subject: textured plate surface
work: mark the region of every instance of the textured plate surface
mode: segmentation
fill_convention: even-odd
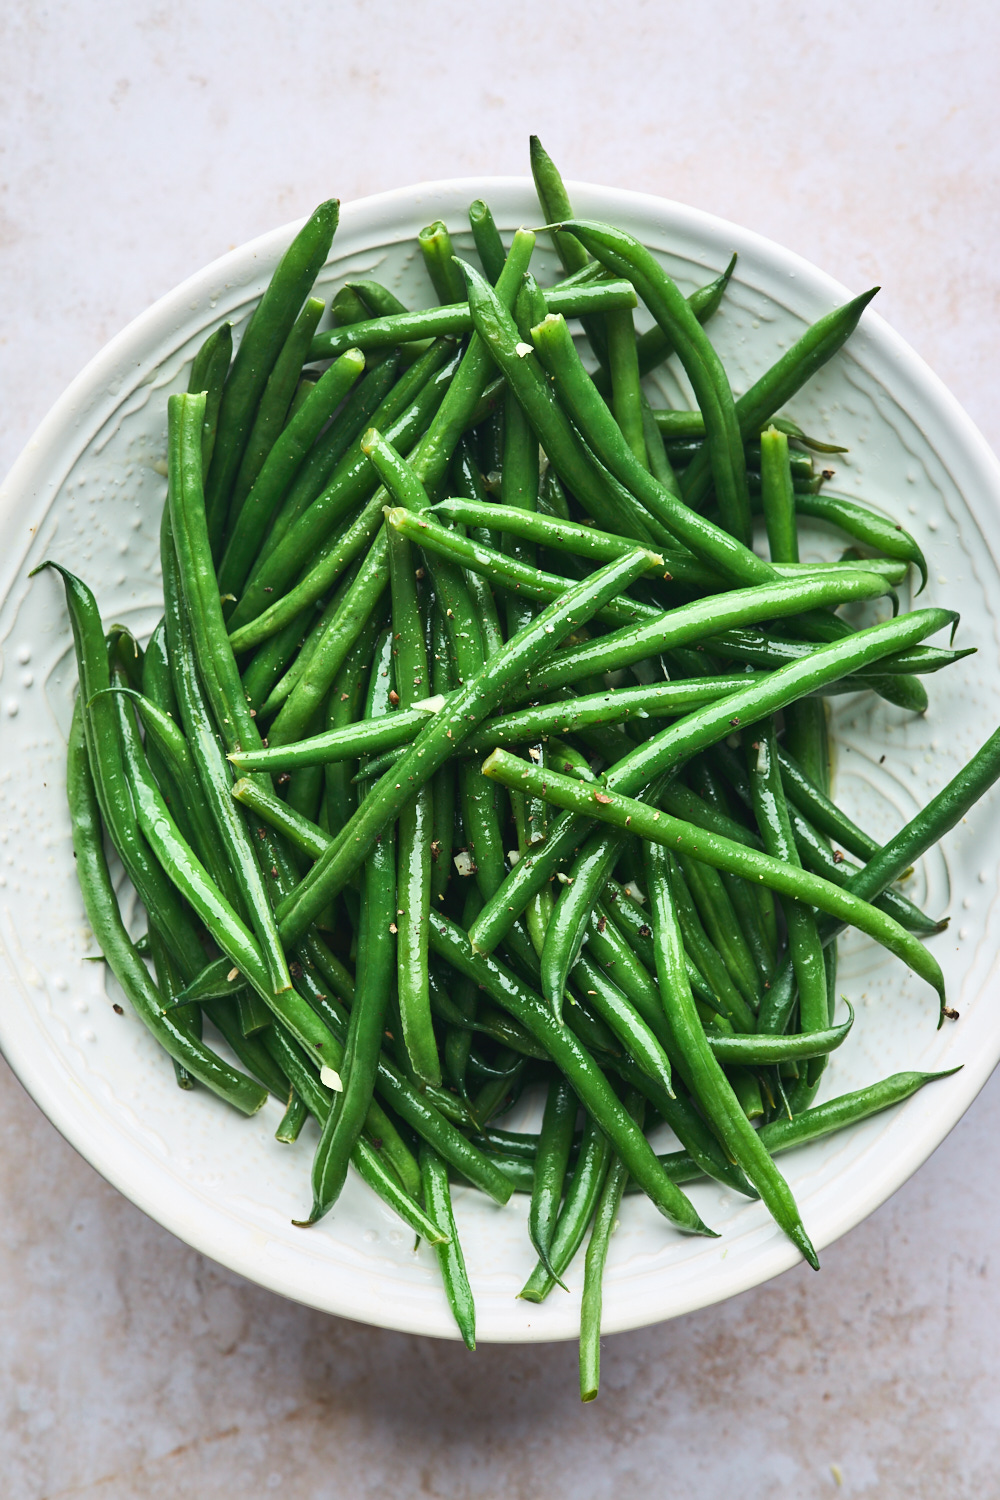
[[[0,1045],[25,1086],[68,1141],[138,1206],[191,1245],[269,1288],[332,1313],[406,1331],[456,1337],[432,1258],[353,1175],[334,1213],[309,1233],[290,1225],[307,1204],[311,1135],[293,1149],[273,1142],[277,1105],[244,1122],[203,1092],[180,1093],[168,1063],[129,1011],[116,1015],[117,987],[97,963],[75,879],[64,798],[64,743],[75,683],[68,624],[55,576],[27,577],[45,556],[66,563],[94,587],[106,623],[122,621],[144,638],[160,614],[156,525],[165,494],[165,408],[205,334],[228,317],[240,329],[295,228],[293,224],[233,252],[164,297],[107,346],[66,391],[0,490],[0,949],[3,979]],[[861,496],[912,530],[928,555],[930,583],[921,600],[962,609],[958,644],[978,644],[979,654],[928,680],[932,707],[918,719],[865,696],[833,699],[837,796],[876,837],[887,836],[951,776],[1000,721],[997,608],[1000,597],[1000,468],[966,415],[911,350],[870,311],[845,350],[787,409],[810,433],[846,444],[833,488]],[[993,793],[916,870],[909,890],[932,911],[951,913],[951,928],[931,942],[962,1020],[937,1032],[935,997],[896,961],[855,934],[843,940],[839,988],[859,1010],[853,1034],[828,1067],[820,1099],[857,1088],[897,1070],[965,1065],[961,1074],[927,1088],[900,1108],[781,1160],[820,1250],[870,1213],[919,1167],[960,1117],[1000,1058],[994,995],[998,938],[996,803]],[[705,281],[739,251],[737,274],[710,331],[739,393],[814,319],[847,298],[848,291],[794,255],[744,230],[664,200],[579,185],[571,190],[578,213],[615,220],[650,245],[686,291]],[[797,1256],[760,1207],[712,1185],[694,1185],[693,1201],[722,1238],[711,1242],[678,1237],[644,1200],[626,1199],[609,1257],[603,1317],[607,1332],[648,1324],[732,1296],[789,1268]],[[401,190],[347,206],[320,284],[328,296],[347,275],[376,275],[414,306],[433,299],[413,242],[419,227],[440,216],[471,256],[465,206],[485,195],[505,232],[539,217],[530,182],[472,179]],[[457,1191],[455,1202],[478,1310],[478,1336],[485,1341],[547,1341],[577,1334],[581,1270],[541,1308],[515,1300],[531,1265],[523,1197],[500,1210],[472,1191]],[[669,402],[688,404],[685,382],[671,369],[659,377]],[[838,540],[816,528],[802,555],[835,555]],[[539,242],[540,280],[555,279],[554,256]],[[530,1101],[507,1124],[529,1119]]]

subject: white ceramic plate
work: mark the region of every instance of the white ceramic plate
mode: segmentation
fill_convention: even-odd
[[[295,225],[260,238],[201,271],[143,314],[98,355],[59,401],[13,469],[0,503],[0,948],[4,960],[0,1044],[20,1079],[59,1130],[103,1175],[156,1220],[199,1250],[269,1288],[320,1309],[400,1330],[456,1337],[432,1257],[355,1177],[323,1225],[305,1233],[290,1224],[307,1205],[311,1136],[292,1149],[273,1142],[277,1105],[245,1122],[204,1092],[180,1093],[168,1062],[128,1010],[115,1014],[116,986],[86,956],[94,951],[75,880],[64,799],[64,743],[76,678],[61,590],[54,574],[28,581],[29,568],[50,556],[72,567],[94,587],[106,622],[122,620],[143,637],[159,616],[157,523],[165,492],[165,408],[205,334],[226,318],[242,327]],[[887,836],[952,775],[1000,721],[1000,684],[995,671],[1000,593],[1000,469],[966,415],[911,350],[870,311],[845,351],[793,401],[789,410],[808,431],[850,445],[835,487],[862,496],[907,525],[927,551],[932,579],[922,600],[962,608],[959,643],[977,643],[981,653],[929,681],[931,712],[917,720],[868,697],[834,699],[837,795],[876,836]],[[918,1168],[968,1107],[1000,1056],[1000,1032],[991,991],[1000,926],[995,800],[990,797],[922,863],[911,889],[932,910],[952,913],[950,931],[932,941],[962,1020],[937,1032],[934,995],[886,953],[853,935],[844,942],[840,988],[857,1005],[858,1024],[826,1073],[822,1098],[857,1088],[897,1070],[965,1066],[893,1111],[781,1160],[820,1250],[869,1214]],[[705,281],[739,251],[738,271],[710,331],[740,392],[811,322],[850,294],[806,262],[745,230],[661,199],[579,185],[571,190],[578,213],[616,221],[650,245],[686,291]],[[703,1183],[691,1195],[720,1240],[682,1239],[644,1200],[627,1199],[608,1260],[603,1324],[609,1333],[675,1316],[761,1283],[792,1265],[797,1256],[762,1207]],[[485,195],[504,232],[539,218],[529,181],[471,179],[405,189],[346,206],[321,285],[328,296],[347,275],[377,275],[413,305],[433,301],[414,242],[419,227],[440,216],[470,254],[466,205]],[[484,1341],[533,1341],[573,1337],[578,1329],[579,1263],[570,1274],[571,1294],[557,1292],[540,1308],[515,1299],[531,1266],[524,1197],[501,1210],[470,1190],[456,1192],[457,1211]],[[671,370],[660,381],[671,402],[688,404],[683,384]],[[539,242],[539,279],[555,279],[555,257]],[[815,534],[813,550],[829,555],[837,540]]]

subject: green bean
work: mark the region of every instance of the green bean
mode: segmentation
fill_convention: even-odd
[[[651,1163],[652,1151],[622,1107],[595,1062],[577,1040],[570,1028],[559,1024],[543,1000],[494,959],[475,955],[466,934],[436,911],[431,915],[430,934],[431,950],[483,985],[501,1007],[510,1012],[544,1047],[566,1077],[589,1114],[598,1122],[660,1212],[681,1228],[695,1233],[709,1233],[688,1201],[674,1192]]]
[[[371,501],[378,482],[358,437],[340,461],[321,492],[272,547],[266,544],[229,622],[234,635],[260,619],[259,636],[248,641],[252,645],[283,626],[297,611],[324,593],[358,550],[370,541],[378,522],[367,517],[380,518],[383,501]],[[371,419],[404,450],[413,444],[430,421],[448,387],[457,362],[453,346],[443,341],[434,345],[392,388]],[[361,539],[345,552],[335,526],[360,506],[364,507],[342,534],[345,539],[360,534]],[[286,586],[301,574],[298,584],[286,593]],[[280,596],[273,605],[269,594]]]
[[[560,174],[551,158],[545,151],[538,136],[531,135],[529,145],[531,170],[543,215],[547,224],[557,227],[558,221],[571,215],[571,205]],[[553,226],[552,239],[562,267],[567,274],[578,272],[586,266],[591,257],[576,237]]]
[[[312,1166],[313,1200],[310,1221],[315,1222],[333,1206],[343,1188],[348,1166],[371,1106],[396,953],[390,935],[395,913],[395,839],[391,829],[379,841],[366,868],[358,947],[358,960],[354,998],[346,1040],[341,1075],[343,1087],[324,1124]]]
[[[543,373],[532,353],[524,354],[529,347],[520,338],[517,327],[498,296],[473,267],[461,261],[468,283],[471,313],[477,330],[518,400],[560,478],[567,483],[581,503],[603,524],[645,542],[653,538],[652,522],[624,485],[592,459],[550,393]]]
[[[379,832],[495,707],[511,680],[540,660],[646,567],[646,555],[641,552],[607,565],[552,604],[484,666],[481,672],[459,689],[413,743],[396,767],[375,788],[290,899],[282,901],[278,914],[283,930],[290,938],[302,931],[363,861]]]
[[[470,755],[485,754],[497,744],[507,747],[531,743],[558,731],[565,735],[594,724],[673,717],[719,699],[748,684],[749,674],[654,683],[584,695],[488,718],[462,747]],[[395,713],[384,726],[380,721],[365,721],[330,730],[298,742],[252,752],[234,752],[230,759],[240,772],[259,770],[277,772],[318,764],[329,765],[353,758],[359,751],[402,750],[427,723],[429,716],[442,708],[437,695],[424,701],[428,706]]]
[[[649,251],[631,236],[611,226],[573,219],[567,225],[604,266],[630,278],[655,320],[673,344],[693,388],[706,425],[706,448],[717,498],[726,529],[747,546],[751,539],[751,522],[741,435],[733,396],[723,366],[687,300]]]
[[[449,232],[443,222],[437,221],[418,232],[417,241],[427,270],[439,302],[444,305],[453,304],[462,300],[465,287],[454,263],[454,252]]]
[[[104,854],[100,814],[86,743],[82,699],[78,699],[69,740],[67,783],[76,866],[88,922],[109,965],[142,1022],[165,1050],[194,1078],[248,1116],[257,1112],[267,1100],[267,1088],[227,1065],[164,1009],[162,1000],[125,929]]]
[[[424,1197],[427,1208],[447,1231],[448,1239],[435,1247],[450,1307],[467,1348],[475,1350],[475,1307],[453,1211],[447,1168],[439,1156],[426,1143],[421,1146],[420,1161]]]
[[[799,554],[795,503],[787,435],[772,425],[761,434],[761,467],[763,508],[771,558],[775,562],[799,562]]]
[[[904,1072],[892,1075],[873,1085],[811,1107],[793,1119],[779,1118],[761,1127],[757,1136],[771,1154],[792,1149],[858,1123],[907,1099],[928,1083],[951,1076],[960,1069],[954,1068],[937,1072]],[[683,1151],[658,1158],[674,1180],[681,1182],[693,1181],[700,1174],[699,1169]]]
[[[696,1088],[698,1100],[729,1151],[757,1189],[773,1217],[814,1269],[818,1269],[818,1259],[788,1186],[748,1122],[705,1035],[684,973],[681,940],[670,890],[669,877],[671,854],[659,844],[651,843],[644,850],[646,871],[654,917],[653,927],[660,987],[668,1020],[678,1051],[684,1056]]]
[[[529,563],[521,562],[469,537],[441,525],[430,515],[397,506],[386,513],[387,524],[428,551],[486,576],[494,583],[520,597],[547,602],[566,593],[573,585],[558,575],[546,573]],[[599,618],[614,624],[630,624],[638,620],[661,621],[661,610],[623,598],[606,606]],[[662,560],[656,553],[649,553],[646,571],[651,571],[662,566]]]
[[[565,1078],[558,1076],[549,1084],[538,1141],[529,1217],[529,1238],[545,1269],[561,1284],[550,1263],[549,1252],[556,1227],[574,1136],[579,1101]]]
[[[777,754],[785,795],[809,820],[820,831],[844,846],[848,851],[863,860],[869,859],[878,849],[878,843],[859,828],[815,783],[784,746],[778,745]]]
[[[664,1089],[668,1095],[673,1095],[670,1060],[656,1033],[617,985],[598,966],[581,957],[570,972],[570,978],[640,1068]]]
[[[786,1061],[826,1057],[846,1040],[854,1021],[854,1010],[848,1003],[849,1019],[838,1026],[827,1026],[813,1031],[781,1036],[756,1034],[752,1036],[707,1034],[709,1046],[719,1062],[726,1065],[743,1063],[749,1066],[779,1063]]]
[[[959,822],[1000,776],[1000,729],[985,742],[961,771],[912,819],[888,841],[848,883],[847,889],[862,899],[871,900],[897,879],[925,852]]]
[[[640,376],[633,318],[627,310],[607,314],[606,322],[608,337],[608,364],[612,387],[612,410],[625,440],[638,462],[645,468],[650,468],[643,427]]]
[[[148,931],[149,952],[153,962],[155,983],[166,1004],[166,1008],[170,1008],[181,988],[181,981],[178,971],[166,946],[156,929],[155,924],[151,922]],[[201,1041],[203,1033],[201,1006],[191,1005],[176,1010],[172,1016],[179,1029],[196,1041]],[[175,1077],[178,1087],[187,1092],[195,1088],[195,1080],[184,1065],[176,1059],[172,1058]]]
[[[192,920],[150,850],[138,827],[126,781],[114,697],[101,691],[110,687],[109,657],[96,603],[88,587],[59,564],[46,561],[33,574],[51,567],[62,577],[73,634],[80,682],[79,694],[83,705],[83,728],[89,761],[102,817],[112,842],[146,910],[155,913],[161,933],[186,978],[192,977],[203,965],[203,951]]]
[[[703,324],[709,320],[719,308],[737,263],[737,256],[734,252],[727,266],[720,275],[690,294],[687,300],[698,321]],[[657,323],[637,338],[637,346],[640,374],[644,376],[657,367],[675,352],[673,342]],[[603,396],[608,393],[605,372],[601,370],[594,375],[595,385]],[[702,420],[699,435],[704,435],[704,421],[699,411],[696,415]]]
[[[817,493],[796,492],[794,499],[796,514],[825,521],[858,541],[890,557],[916,565],[921,575],[921,592],[927,581],[927,565],[921,549],[909,532],[901,526],[858,502],[824,489]]]
[[[415,1076],[424,1082],[441,1085],[440,1063],[431,1019],[428,980],[427,926],[431,900],[431,852],[433,804],[430,786],[425,786],[400,813],[398,827],[398,889],[394,922],[398,925],[397,950],[397,987],[404,1042]],[[404,711],[427,693],[429,671],[422,616],[414,572],[412,549],[406,541],[389,533],[388,559],[391,575],[393,640],[396,659],[396,684],[400,704]]]
[[[744,732],[744,745],[757,822],[766,853],[791,865],[801,864],[793,835],[784,796],[777,754],[777,743],[772,721],[763,721]],[[789,950],[800,998],[800,1025],[803,1032],[821,1031],[828,1025],[827,987],[822,945],[818,933],[815,915],[809,906],[795,900],[785,900],[782,904],[787,926]]]
[[[681,867],[676,863],[671,870],[672,891],[683,938],[686,953],[712,994],[716,1006],[741,1033],[752,1033],[756,1028],[755,1015],[734,982],[721,955],[715,947],[705,929]]]
[[[716,636],[703,637],[703,649],[711,654],[770,670],[811,656],[814,645],[770,632],[734,628]],[[864,668],[852,690],[857,691],[859,685],[874,688],[874,679],[881,682],[890,674],[935,672],[974,653],[975,648],[957,650],[923,647],[916,647],[896,654],[879,664],[878,673]]]
[[[544,792],[538,775],[525,762],[498,749],[484,762],[484,774],[516,788],[537,792],[555,805],[590,814],[656,844],[669,844],[671,850],[692,854],[717,868],[728,868],[750,880],[760,880],[776,891],[809,903],[865,932],[901,959],[935,989],[944,1006],[944,982],[937,961],[892,919],[851,893],[801,869],[685,823],[632,798],[602,790],[594,792],[569,778],[547,770]]]
[[[477,199],[469,207],[469,219],[477,252],[485,274],[491,284],[495,285],[502,271],[505,257],[504,247],[491,212],[487,204],[482,199]]]
[[[688,856],[678,855],[678,862],[709,938],[720,956],[731,979],[753,1017],[759,1006],[762,982],[751,951],[738,920],[727,888],[718,872]]]
[[[735,404],[740,437],[744,442],[757,435],[776,412],[826,363],[840,350],[857,326],[864,310],[878,291],[876,287],[820,318],[765,372]],[[685,499],[693,506],[697,506],[710,490],[714,478],[708,453],[704,452],[688,467],[682,483]]]
[[[620,1157],[616,1156],[611,1163],[597,1205],[586,1257],[581,1309],[579,1356],[581,1401],[586,1402],[594,1400],[598,1394],[600,1365],[600,1338],[602,1307],[602,1282],[611,1235],[616,1227],[622,1197],[628,1178],[628,1171]],[[642,1128],[644,1101],[633,1091],[625,1101],[625,1106]]]
[[[219,544],[226,522],[232,486],[236,478],[258,403],[269,375],[316,276],[327,258],[339,217],[339,202],[330,199],[315,210],[283,255],[242,336],[223,391],[212,460],[205,482],[209,533],[214,549]]]
[[[558,393],[567,403],[578,427],[616,478],[638,497],[649,513],[674,537],[690,548],[699,559],[712,565],[733,582],[762,582],[773,576],[772,570],[749,550],[745,540],[749,535],[749,500],[745,525],[739,520],[739,531],[730,535],[689,511],[676,492],[668,490],[637,460],[608,409],[584,371],[563,318],[552,314],[531,330],[532,340],[546,368],[555,379]],[[740,481],[735,477],[729,489],[735,494]],[[726,513],[726,528],[734,515]],[[741,472],[743,453],[740,446],[739,455]]]
[[[207,473],[210,467],[217,431],[219,411],[225,382],[232,356],[232,325],[227,322],[214,331],[204,342],[193,359],[188,386],[189,393],[196,394],[205,391],[206,403],[202,441],[202,454],[203,472]]]
[[[373,319],[344,328],[322,331],[315,336],[309,349],[309,361],[317,361],[334,358],[353,345],[365,352],[394,346],[417,339],[468,334],[475,324],[467,300],[458,303]],[[636,292],[626,279],[603,281],[597,284],[547,288],[545,294],[548,306],[570,318],[580,318],[624,307],[636,307]]]
[[[554,1268],[560,1276],[567,1270],[582,1242],[595,1211],[613,1154],[610,1143],[596,1122],[588,1116],[584,1129],[584,1135],[566,1199],[553,1239],[550,1256]],[[537,1303],[543,1302],[556,1283],[557,1278],[540,1261],[518,1295],[525,1300]],[[619,1105],[625,1118],[635,1125],[632,1117]]]
[[[831,847],[828,841],[794,808],[789,808],[789,814],[794,838],[802,863],[814,872],[840,885],[847,885],[860,868]],[[873,903],[893,917],[910,931],[926,936],[939,932],[948,923],[936,920],[926,915],[899,891],[890,887],[874,899]]]
[[[800,613],[803,609],[822,608],[843,602],[878,598],[885,594],[887,585],[875,575],[860,572],[849,575],[778,581],[744,589],[735,589],[720,598],[700,599],[641,624],[623,627],[612,635],[567,650],[533,676],[530,685],[532,697],[602,671],[615,670],[661,651],[691,642],[707,640],[708,632],[730,624],[736,626],[764,618],[771,618]]]
[[[256,559],[266,531],[284,495],[317,437],[364,369],[364,357],[358,350],[348,350],[324,373],[268,451],[252,486],[240,503],[235,492],[224,552],[218,571],[219,587],[223,593],[238,594],[242,589]]]
[[[324,310],[324,303],[320,298],[308,297],[295,321],[270,374],[259,404],[233,488],[231,506],[233,510],[238,510],[253,487],[263,465],[291,413],[294,403],[299,400],[298,391],[301,372],[310,341]]]
[[[261,741],[248,706],[227,636],[210,548],[199,459],[196,445],[203,397],[175,396],[168,399],[169,471],[168,488],[169,525],[176,553],[180,590],[187,605],[194,657],[222,738],[230,749],[242,742],[256,747]],[[288,990],[291,986],[287,963],[264,888],[246,870],[242,889],[274,993]]]

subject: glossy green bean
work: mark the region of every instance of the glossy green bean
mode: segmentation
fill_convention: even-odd
[[[237,512],[252,489],[264,463],[292,412],[293,405],[300,401],[299,390],[302,368],[311,338],[325,309],[325,303],[319,298],[308,297],[289,333],[270,373],[260,400],[232,492],[231,509]]]
[[[594,1214],[613,1155],[610,1143],[594,1120],[588,1116],[585,1125],[583,1138],[565,1202],[554,1234],[550,1257],[555,1271],[560,1278],[568,1268],[581,1244]],[[526,1301],[541,1303],[556,1285],[556,1277],[540,1261],[518,1295]],[[634,1125],[632,1117],[620,1106],[625,1117]]]
[[[531,1242],[543,1265],[558,1283],[561,1279],[551,1266],[549,1254],[561,1204],[574,1136],[579,1103],[567,1080],[560,1075],[551,1081],[548,1087],[535,1159],[535,1168],[528,1224]]]
[[[615,670],[665,650],[705,639],[720,629],[798,613],[805,609],[826,608],[843,602],[879,598],[887,592],[887,584],[875,575],[860,572],[849,575],[823,576],[789,580],[785,579],[744,589],[735,589],[720,597],[703,598],[661,614],[657,619],[621,629],[596,641],[570,648],[532,677],[530,687],[532,696],[603,671]]]
[[[380,519],[383,501],[372,497],[379,484],[358,438],[353,442],[318,495],[272,546],[266,544],[229,621],[240,651],[267,638],[298,611],[325,593],[356,553],[371,541]],[[431,420],[451,382],[458,358],[451,344],[440,340],[396,383],[373,414],[372,421],[404,451],[412,447]],[[258,626],[256,635],[242,635],[252,623]],[[359,538],[345,549],[344,543]]]
[[[236,478],[259,400],[269,375],[316,276],[326,260],[338,222],[339,202],[330,200],[320,205],[299,231],[283,255],[242,336],[223,391],[212,460],[205,480],[209,535],[214,549],[219,545],[227,519],[231,488]]]
[[[857,327],[864,310],[878,291],[876,287],[825,315],[810,327],[735,403],[740,438],[744,442],[757,435],[763,427],[812,376],[840,350]],[[685,473],[682,485],[685,498],[690,505],[697,506],[709,492],[714,480],[708,452],[697,457]]]
[[[191,394],[206,393],[206,402],[202,441],[202,454],[203,472],[207,473],[210,467],[217,431],[220,404],[232,357],[233,338],[231,324],[227,322],[214,331],[204,342],[193,360],[187,389]]]
[[[665,1011],[678,1049],[685,1057],[700,1103],[727,1148],[753,1184],[776,1221],[814,1269],[818,1269],[818,1260],[791,1192],[745,1116],[707,1039],[684,974],[681,940],[669,884],[670,854],[663,846],[650,843],[643,852],[652,908],[658,973]]]
[[[417,339],[469,334],[474,326],[474,319],[467,301],[380,318],[318,333],[310,346],[309,361],[317,361],[334,358],[350,347],[359,347],[363,352],[394,346]],[[550,308],[572,318],[604,313],[622,307],[636,307],[636,292],[626,279],[604,281],[591,285],[546,288],[546,301]]]
[[[423,1210],[383,1160],[380,1147],[360,1136],[350,1159],[362,1180],[418,1234],[433,1245],[447,1240],[448,1230]],[[294,1076],[295,1084],[310,1111],[323,1126],[329,1113],[330,1101],[324,1085],[317,1080],[290,1037],[279,1028],[274,1028],[266,1040],[277,1061]],[[297,1221],[303,1227],[310,1221]]]
[[[45,561],[34,573],[52,567],[63,581],[76,652],[87,754],[102,817],[111,840],[146,910],[155,914],[160,931],[187,980],[202,968],[203,952],[193,921],[152,853],[139,828],[127,786],[114,697],[102,691],[110,686],[109,656],[95,599],[87,586],[59,564]]]
[[[693,388],[706,425],[706,446],[714,487],[726,529],[748,546],[751,539],[750,513],[741,436],[732,392],[722,364],[690,305],[652,254],[633,237],[608,225],[573,219],[567,225],[605,266],[629,277],[656,321],[673,344]]]
[[[634,793],[657,777],[661,778],[696,752],[719,742],[737,725],[776,711],[827,680],[833,680],[898,648],[904,648],[954,620],[948,612],[925,610],[875,626],[817,649],[807,662],[793,663],[688,716],[639,747],[609,773],[608,784]],[[571,816],[554,823],[547,844],[530,860],[521,861],[469,930],[476,950],[489,951],[507,930],[526,902],[554,873],[560,861],[578,847],[587,827]],[[608,875],[615,854],[609,843],[610,856],[594,864],[601,883],[592,890],[582,884],[559,957],[551,970],[554,984],[564,962],[567,966],[588,914]]]
[[[364,358],[359,350],[347,350],[320,378],[270,448],[251,487],[240,502],[235,492],[223,556],[218,569],[219,588],[225,594],[239,595],[254,564],[269,525],[308,452],[324,427],[364,369]]]
[[[616,1156],[611,1162],[598,1200],[586,1256],[581,1308],[579,1351],[580,1389],[582,1402],[594,1401],[598,1393],[600,1368],[600,1339],[602,1308],[602,1283],[611,1236],[616,1228],[622,1197],[628,1178],[628,1171],[620,1157]],[[642,1128],[645,1103],[640,1096],[633,1090],[625,1101],[625,1106]]]
[[[503,268],[506,253],[492,214],[487,204],[481,199],[476,199],[469,207],[469,219],[477,252],[485,275],[494,286]]]
[[[448,1239],[435,1247],[449,1304],[467,1349],[475,1350],[475,1306],[453,1211],[447,1167],[440,1157],[424,1142],[420,1152],[420,1165],[424,1199],[427,1209],[447,1232]]]

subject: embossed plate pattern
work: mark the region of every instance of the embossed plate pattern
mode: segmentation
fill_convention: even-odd
[[[151,307],[91,362],[46,419],[0,491],[0,948],[3,980],[0,1044],[19,1077],[58,1129],[95,1167],[146,1212],[193,1246],[265,1286],[325,1311],[411,1332],[456,1337],[432,1257],[353,1176],[335,1212],[309,1233],[290,1226],[308,1202],[309,1142],[291,1148],[275,1144],[276,1105],[245,1122],[203,1092],[180,1093],[168,1063],[130,1013],[115,1014],[116,987],[96,963],[75,880],[64,799],[64,745],[75,680],[68,625],[55,577],[26,575],[46,555],[68,564],[95,588],[105,619],[147,634],[160,614],[156,523],[165,494],[165,405],[206,333],[227,317],[241,327],[296,226],[286,226],[222,258]],[[833,699],[837,795],[878,836],[888,835],[953,774],[1000,720],[997,607],[1000,596],[1000,467],[943,386],[877,316],[869,312],[846,350],[794,400],[789,411],[810,431],[848,445],[834,487],[863,497],[910,527],[927,552],[932,576],[924,599],[963,610],[958,642],[978,644],[980,653],[930,680],[931,711],[917,720],[866,696]],[[924,1090],[899,1109],[782,1160],[820,1250],[865,1217],[915,1171],[968,1107],[1000,1056],[994,995],[999,928],[996,800],[991,796],[916,871],[912,889],[932,910],[952,913],[949,932],[932,940],[962,1020],[938,1032],[933,995],[895,961],[854,934],[844,940],[840,988],[859,1008],[855,1031],[827,1070],[822,1098],[862,1086],[895,1070],[965,1064],[962,1074]],[[739,251],[737,275],[711,331],[739,392],[812,320],[847,298],[846,290],[797,257],[745,230],[661,199],[580,185],[571,190],[579,212],[620,222],[651,246],[686,290],[702,282]],[[648,1324],[720,1300],[788,1269],[797,1257],[760,1206],[704,1183],[691,1189],[698,1208],[722,1236],[712,1243],[681,1238],[642,1200],[627,1199],[610,1253],[604,1301],[607,1332]],[[419,227],[440,216],[470,252],[465,207],[485,195],[504,231],[539,217],[530,182],[470,179],[401,190],[346,206],[321,285],[328,295],[347,274],[376,274],[413,305],[432,300],[413,242]],[[457,1192],[457,1209],[484,1341],[535,1341],[575,1336],[581,1273],[540,1308],[515,1300],[530,1266],[524,1198],[500,1210],[472,1191]],[[805,555],[832,555],[837,540],[815,528]],[[671,402],[689,399],[673,370],[659,377]],[[554,258],[540,242],[541,273],[554,278]]]

